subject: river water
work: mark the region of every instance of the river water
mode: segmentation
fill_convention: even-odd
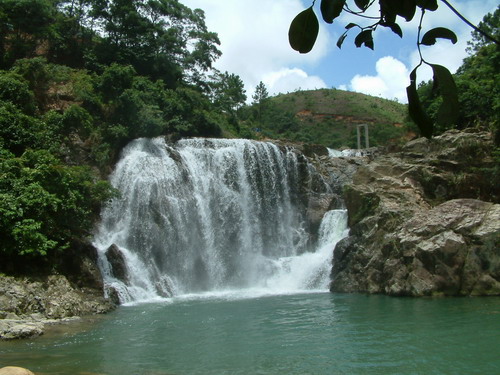
[[[29,368],[38,374],[108,374],[166,375],[307,374],[381,374],[498,374],[500,367],[500,298],[467,298],[419,299],[321,293],[265,296],[253,291],[176,297],[163,302],[120,307],[117,311],[95,321],[87,328],[84,323],[73,323],[33,340],[0,343],[0,366],[15,365]]]
[[[26,341],[0,343],[0,366],[14,365],[29,368],[39,374],[171,375],[336,374],[500,374],[500,298],[419,299],[327,294],[334,246],[348,233],[346,211],[339,207],[327,211],[317,229],[309,220],[306,211],[312,204],[308,197],[319,197],[331,189],[307,162],[292,150],[268,143],[243,140],[184,140],[172,146],[158,138],[136,140],[126,147],[110,181],[122,194],[102,212],[102,221],[96,232],[94,242],[99,251],[101,268],[107,292],[116,292],[124,306],[103,317],[55,327],[39,338]]]

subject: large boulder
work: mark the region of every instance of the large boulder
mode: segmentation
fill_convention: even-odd
[[[27,369],[19,367],[12,366],[8,366],[6,367],[0,368],[0,375],[35,375],[34,373]]]
[[[17,278],[4,276],[0,276],[0,318],[6,318],[9,313],[14,314],[19,317],[24,318],[31,316],[33,314],[42,314],[43,317],[49,319],[60,319],[68,317],[87,315],[106,312],[112,310],[113,306],[111,302],[102,296],[102,291],[87,289],[75,289],[64,275],[51,275],[43,279],[37,280],[32,280],[25,278]]]
[[[419,139],[408,144],[400,153],[381,156],[359,169],[353,178],[352,184],[346,186],[344,194],[349,216],[350,236],[339,243],[334,251],[331,290],[337,292],[359,292],[414,296],[433,295],[500,295],[500,204],[462,197],[487,195],[483,186],[461,186],[464,180],[468,181],[473,171],[472,167],[488,166],[490,162],[487,151],[492,149],[491,137],[486,133],[470,133],[450,132],[431,140]]]
[[[0,340],[10,340],[28,338],[36,337],[42,335],[44,331],[44,324],[41,322],[31,322],[11,320],[0,320]]]
[[[110,265],[112,275],[117,279],[126,282],[128,277],[127,263],[124,256],[122,252],[118,246],[113,244],[106,250],[105,255],[107,260]]]
[[[35,280],[5,276],[0,275],[0,339],[9,339],[33,337],[43,333],[45,324],[53,324],[57,322],[65,321],[71,318],[95,314],[105,313],[114,309],[115,305],[112,301],[103,297],[102,291],[90,288],[78,288],[72,285],[64,275],[53,275]]]

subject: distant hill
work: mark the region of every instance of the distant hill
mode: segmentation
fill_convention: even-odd
[[[407,110],[406,105],[394,101],[352,92],[333,89],[321,89],[308,91],[299,91],[268,98],[260,105],[254,104],[250,109],[253,116],[244,123],[260,138],[284,139],[321,144],[328,147],[337,148],[352,148],[357,146],[356,130],[358,124],[368,124],[370,133],[370,146],[385,145],[389,142],[394,142],[412,135],[412,126],[407,117]]]

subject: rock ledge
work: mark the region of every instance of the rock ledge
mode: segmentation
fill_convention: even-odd
[[[339,242],[334,251],[331,292],[350,292],[379,293],[398,296],[429,296],[436,295],[459,296],[500,295],[500,204],[472,198],[481,195],[471,176],[471,166],[479,168],[491,165],[490,152],[493,148],[491,137],[488,133],[467,133],[452,131],[430,140],[418,139],[406,145],[401,152],[379,156],[357,170],[352,183],[345,187],[344,196],[349,215],[350,236]]]

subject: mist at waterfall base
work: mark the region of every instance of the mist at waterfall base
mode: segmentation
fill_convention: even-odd
[[[127,146],[110,180],[122,197],[114,201],[103,211],[101,224],[95,238],[95,244],[100,253],[100,264],[107,289],[116,291],[122,303],[135,303],[196,294],[205,296],[227,294],[239,297],[327,290],[330,278],[331,260],[335,243],[347,234],[347,216],[345,210],[338,209],[326,212],[317,233],[312,233],[306,217],[308,186],[313,178],[320,179],[314,168],[291,149],[280,148],[271,143],[245,140],[192,139],[179,141],[174,145],[167,145],[163,138],[150,139],[138,139]],[[121,253],[126,275],[118,277],[107,254],[111,245]],[[323,182],[322,187],[326,192],[331,188]]]

